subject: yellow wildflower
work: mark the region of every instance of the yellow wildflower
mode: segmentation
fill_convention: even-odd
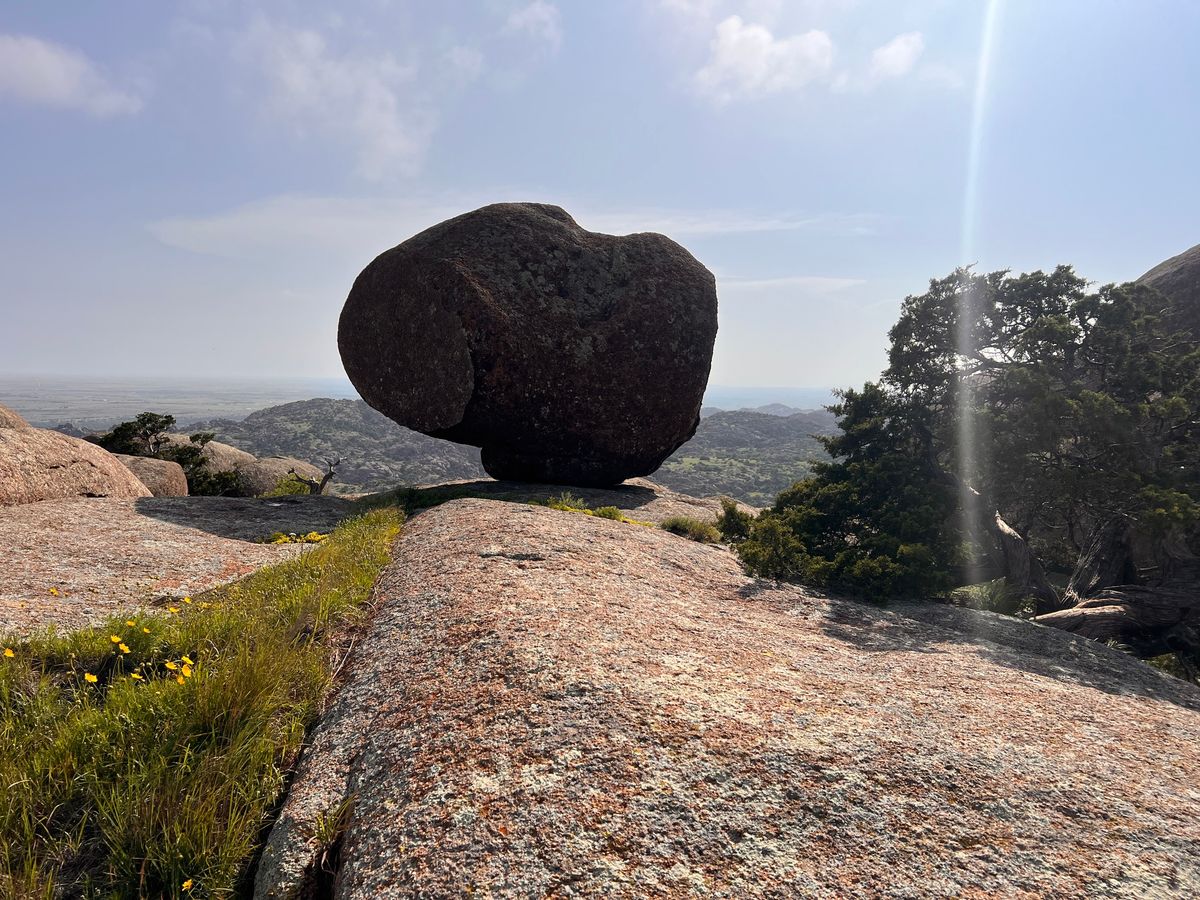
[[[175,671],[178,667],[176,663],[172,661],[166,661],[165,666],[168,670]]]
[[[4,648],[4,656],[7,658],[14,658],[16,653],[10,648]]]
[[[85,673],[84,679],[89,683],[96,683],[98,680],[97,676],[89,672],[90,673]]]
[[[177,613],[181,610],[177,607],[171,606],[169,606],[168,611],[173,614]]]
[[[133,620],[126,620],[125,624],[129,627],[135,627],[137,623]]]
[[[189,666],[195,665],[194,661],[184,654],[181,658],[182,662]]]
[[[135,672],[130,674],[130,678],[134,680],[143,680],[143,676],[140,674]]]
[[[190,596],[186,596],[182,599],[185,604],[190,604],[193,602],[191,597]]]
[[[177,675],[176,678],[177,683],[181,685],[185,683],[185,678],[181,675]]]
[[[192,673],[192,669],[190,665],[184,665],[181,670],[183,676],[187,677],[191,677]]]
[[[191,890],[193,885],[193,880],[189,878],[182,883],[182,890]]]
[[[49,593],[54,596],[60,596],[60,593],[58,589],[54,587],[49,588]]]
[[[123,642],[118,645],[118,649],[124,654],[127,654],[131,652],[129,647]]]
[[[147,627],[142,627],[142,632],[146,634],[150,634],[150,629]]]
[[[115,635],[110,635],[110,641],[115,644],[120,644],[122,641],[122,637]]]

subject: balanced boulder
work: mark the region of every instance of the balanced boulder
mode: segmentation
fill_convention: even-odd
[[[18,414],[12,410],[4,406],[0,405],[0,428],[23,428],[28,427],[28,423]]]
[[[0,428],[0,505],[15,505],[53,499],[87,497],[139,498],[151,496],[150,490],[114,456],[96,445],[53,431],[28,427]]]
[[[494,204],[436,225],[377,257],[357,278],[340,317],[338,343],[345,370],[365,401],[398,423],[432,436],[481,447],[483,467],[495,478],[603,487],[652,472],[696,431],[717,328],[717,300],[713,275],[682,247],[660,234],[607,235],[585,231],[560,207],[529,203]]]
[[[154,497],[177,497],[188,496],[188,485],[185,472],[178,462],[148,457],[115,454],[116,458],[132,472],[150,491]]]
[[[1138,279],[1138,283],[1150,286],[1167,297],[1177,326],[1188,331],[1194,336],[1200,336],[1200,244],[1157,265]]]

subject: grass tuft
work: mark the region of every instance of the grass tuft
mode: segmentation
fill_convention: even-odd
[[[720,542],[721,534],[713,523],[702,521],[688,516],[674,516],[666,519],[659,524],[662,529],[674,534],[686,537],[697,542],[715,544]]]
[[[160,612],[113,619],[96,628],[65,634],[51,633],[20,642],[5,641],[0,663],[0,782],[5,788],[0,808],[0,896],[233,897],[304,738],[331,684],[337,634],[359,617],[402,520],[396,509],[379,509],[342,524],[309,553],[192,600],[187,597]]]

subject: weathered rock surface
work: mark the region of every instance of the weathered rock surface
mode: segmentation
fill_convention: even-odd
[[[178,463],[168,460],[120,454],[113,455],[144,484],[154,497],[180,497],[188,495],[187,479],[183,469]]]
[[[648,528],[527,506],[461,499],[411,519],[377,590],[375,613],[346,668],[346,682],[312,737],[257,874],[258,897],[288,896],[315,855],[317,817],[353,799],[332,895],[340,898],[484,896],[497,897],[1195,897],[1200,886],[1200,692],[1102,645],[1001,616],[920,604],[885,611],[745,578],[731,553]]]
[[[69,630],[98,622],[109,616],[146,606],[160,598],[193,594],[243,577],[266,565],[297,555],[311,545],[257,543],[275,532],[327,532],[355,511],[352,502],[325,497],[302,497],[261,500],[209,497],[59,500],[0,508],[0,548],[4,548],[0,582],[0,632],[28,633],[51,624]]]
[[[1200,243],[1186,251],[1159,264],[1136,280],[1154,288],[1170,299],[1180,325],[1189,330],[1193,335],[1200,336]]]
[[[22,428],[29,427],[27,422],[18,414],[14,411],[4,406],[0,405],[0,428]]]
[[[237,448],[214,440],[204,445],[202,455],[205,461],[205,468],[214,473],[224,471],[235,471],[256,461],[253,455]],[[168,443],[176,446],[187,445],[191,443],[189,435],[183,434],[166,434],[165,438]]]
[[[338,342],[346,372],[367,403],[401,424],[423,433],[482,448],[483,467],[495,478],[583,485],[608,485],[649,473],[695,432],[718,322],[714,276],[683,248],[662,235],[647,233],[620,237],[583,231],[562,208],[540,204],[510,203],[484,207],[428,229],[378,257],[357,278],[340,317]]]
[[[723,511],[719,497],[696,497],[676,492],[654,481],[637,478],[611,488],[572,488],[565,492],[581,501],[590,509],[613,506],[632,519],[645,522],[660,523],[669,518],[683,516],[711,522]],[[543,504],[548,500],[561,497],[565,490],[562,485],[489,480],[443,482],[418,487],[422,498],[417,505],[432,505],[445,499],[461,499],[465,497],[502,500],[510,502]],[[755,515],[760,509],[746,504],[738,506]]]
[[[257,459],[252,462],[239,465],[237,469],[239,490],[243,497],[259,497],[276,489],[282,479],[286,478],[291,470],[307,478],[320,481],[324,473],[314,465],[291,457],[276,456]]]
[[[27,427],[0,428],[0,506],[22,504],[59,498],[96,497],[134,498],[150,496],[150,491],[114,456],[96,445],[52,431]]]

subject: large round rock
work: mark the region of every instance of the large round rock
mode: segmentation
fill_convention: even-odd
[[[0,505],[18,505],[53,499],[91,497],[138,498],[151,496],[150,490],[114,456],[96,445],[54,431],[26,427],[22,428],[0,428]]]
[[[1188,331],[1194,336],[1200,336],[1200,244],[1161,263],[1139,278],[1138,282],[1157,289],[1170,300],[1174,325]]]
[[[695,431],[718,325],[714,276],[682,247],[660,234],[606,235],[582,230],[562,208],[523,203],[491,205],[432,227],[376,258],[357,278],[341,315],[338,342],[346,372],[367,403],[403,425],[436,437],[481,447],[484,468],[495,478],[594,486],[608,485],[652,472]]]

